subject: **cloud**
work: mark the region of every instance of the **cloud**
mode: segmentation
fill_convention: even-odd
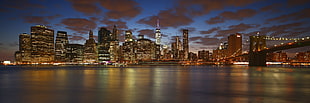
[[[32,8],[37,9],[41,9],[46,8],[46,7],[40,4],[37,4],[41,2],[40,1],[36,2],[32,2],[29,0],[2,0],[0,6],[3,8],[11,9],[24,10]]]
[[[191,37],[190,36],[189,41],[194,41],[199,40],[203,37],[199,36],[195,36],[197,37]]]
[[[223,30],[218,30],[216,35],[214,36],[217,37],[224,37],[224,36],[232,34],[237,33],[248,30],[249,29],[253,28],[257,28],[261,25],[253,24],[247,24],[241,23],[237,25],[232,25],[227,28],[229,29]]]
[[[291,6],[303,5],[309,3],[310,3],[310,1],[308,0],[287,0],[287,4],[289,4]]]
[[[41,16],[26,16],[25,18],[24,16],[24,21],[27,23],[31,23],[42,24],[46,25],[50,23],[46,20],[47,19]]]
[[[300,11],[293,13],[285,15],[283,15],[273,18],[267,19],[267,22],[277,21],[280,22],[285,22],[298,20],[302,19],[306,19],[310,18],[310,13],[309,15],[310,9],[310,8],[305,8],[307,9],[304,9]]]
[[[155,39],[155,35],[154,30],[148,29],[143,29],[138,31],[139,33],[139,35],[143,35],[153,39]]]
[[[77,11],[78,11],[87,15],[95,14],[99,14],[101,11],[96,5],[96,3],[99,1],[95,0],[67,0],[72,3],[72,7]]]
[[[210,29],[207,31],[200,31],[200,34],[210,34],[216,31],[220,30],[220,27],[216,27],[211,29]]]
[[[115,25],[116,25],[118,29],[123,29],[121,30],[128,29],[127,23],[121,20],[114,21],[107,19],[105,19],[100,22],[104,24],[105,24],[107,29],[108,29],[112,30],[114,26]]]
[[[213,17],[208,20],[204,21],[208,24],[213,24],[224,23],[225,22],[224,18],[223,18],[219,16],[215,16],[217,17]]]
[[[211,11],[224,9],[226,7],[239,7],[248,5],[260,0],[180,0],[179,3],[180,7],[185,7],[192,15],[199,16],[206,14],[207,14]],[[195,7],[196,7],[198,6],[201,8],[199,9],[191,9]]]
[[[213,38],[205,37],[204,38],[200,38],[200,41],[195,41],[194,43],[200,44],[203,45],[217,45],[220,41],[221,40],[217,38]]]
[[[294,32],[299,32],[297,31],[294,31],[294,29],[296,30],[296,28],[298,28],[304,24],[302,23],[291,23],[289,24],[277,25],[269,27],[264,27],[260,29],[260,34],[263,34],[273,36],[284,36],[288,34],[292,35],[290,34]],[[301,29],[299,30],[303,30],[305,29]],[[307,30],[308,32],[310,31],[308,30]]]
[[[273,3],[275,4],[268,5],[264,7],[260,8],[260,11],[264,12],[269,11],[275,12],[280,11],[280,8],[283,8],[284,4],[280,3]]]
[[[50,24],[49,20],[54,19],[62,16],[58,14],[57,15],[47,16],[27,16],[23,17],[24,21],[24,22],[29,23],[42,24],[46,25]]]
[[[183,13],[181,10],[182,9],[175,8],[174,9],[164,10],[160,11],[158,15],[156,16],[151,16],[140,19],[137,23],[144,24],[151,26],[151,27],[155,27],[157,19],[159,19],[161,23],[160,25],[163,27],[172,27],[176,28],[180,26],[188,25],[193,22],[192,18],[185,15]]]
[[[73,8],[77,11],[81,12],[87,15],[96,15],[101,13],[104,11],[105,14],[107,18],[116,19],[126,18],[126,19],[135,17],[136,16],[141,13],[141,8],[137,5],[139,5],[136,1],[132,0],[69,0],[72,4]],[[101,7],[107,9],[102,11],[100,8],[102,8]]]
[[[82,41],[80,40],[85,41],[86,39],[86,38],[82,36],[73,35],[69,35],[70,42],[71,41]]]
[[[138,15],[139,13],[140,15],[141,9],[138,5],[139,5],[136,1],[132,0],[102,0],[100,4],[105,8],[109,10],[106,14],[108,18],[118,19],[123,18],[132,18]]]
[[[65,25],[67,29],[69,29],[75,31],[80,34],[88,34],[88,31],[96,28],[97,27],[96,23],[87,19],[81,18],[68,18],[64,19],[60,22]]]
[[[206,23],[211,24],[223,23],[227,20],[240,20],[238,21],[245,19],[243,18],[251,17],[257,14],[257,12],[255,10],[251,9],[242,9],[235,12],[227,11],[226,11],[219,14],[219,16],[213,17],[208,20],[205,21]]]

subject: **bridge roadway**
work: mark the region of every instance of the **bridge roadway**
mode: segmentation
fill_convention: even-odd
[[[225,60],[233,59],[237,57],[241,57],[248,56],[249,58],[249,66],[266,66],[266,54],[269,53],[281,50],[285,50],[295,48],[301,47],[310,46],[310,39],[305,39],[307,40],[304,40],[296,42],[292,42],[281,45],[276,46],[271,48],[269,48],[259,51],[250,53],[246,53],[232,57],[225,58]]]
[[[265,49],[260,51],[254,52],[249,52],[249,66],[266,66],[266,54],[269,53],[281,50],[283,50],[295,48],[301,47],[310,46],[310,39],[305,39],[307,40],[304,40],[296,42],[292,42],[277,46],[270,48]]]

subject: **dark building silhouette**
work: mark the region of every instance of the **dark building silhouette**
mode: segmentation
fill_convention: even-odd
[[[55,44],[55,61],[58,62],[65,62],[66,60],[66,54],[67,50],[66,48],[69,43],[68,38],[67,32],[63,31],[57,31],[57,34]]]
[[[183,31],[183,44],[184,58],[182,59],[187,60],[188,60],[189,49],[188,36],[188,31],[189,30],[185,29]]]
[[[209,59],[209,51],[201,50],[203,51],[198,51],[198,59],[200,59],[202,61],[208,61]]]
[[[181,58],[182,45],[180,40],[179,36],[175,36],[175,43],[174,41],[171,45],[171,47],[173,54],[173,59],[178,60],[182,59]]]
[[[102,26],[98,32],[98,59],[99,63],[107,62],[111,60],[110,55],[109,48],[110,50],[110,43],[112,40],[111,36],[111,32],[105,28],[103,27]]]
[[[67,52],[66,54],[67,62],[82,63],[83,61],[83,50],[84,52],[83,47],[84,49],[83,45],[79,44],[68,44],[67,47]]]

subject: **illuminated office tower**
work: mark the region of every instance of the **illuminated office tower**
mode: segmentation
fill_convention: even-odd
[[[227,53],[227,57],[234,56],[236,56],[242,54],[242,35],[238,33],[234,34],[230,34],[232,35],[228,36],[228,44]]]
[[[103,27],[102,26],[98,32],[98,59],[99,63],[105,63],[110,61],[111,60],[109,51],[110,47],[111,38],[110,34],[111,36],[111,32],[105,28]]]
[[[160,29],[159,20],[157,20],[157,23],[155,33],[155,40],[156,38],[155,42],[157,45],[161,45],[161,34]]]
[[[143,35],[139,35],[140,38],[137,40],[136,45],[136,51],[135,49],[136,53],[135,51],[136,56],[136,60],[141,61],[146,61],[153,60],[157,59],[157,57],[156,53],[158,53],[157,48],[158,50],[159,45],[155,45],[157,44],[155,43],[149,39],[144,38],[144,36]]]
[[[122,46],[121,51],[121,55],[122,53],[121,58],[120,56],[122,62],[130,63],[134,63],[136,60],[135,49],[136,49],[135,45],[136,47],[136,43],[133,39],[132,36],[132,32],[130,31],[125,31],[125,41]]]
[[[18,50],[15,54],[15,58],[17,63],[26,63],[31,62],[31,36],[29,34],[23,33],[24,34],[20,34],[19,37],[19,52]]]
[[[84,55],[83,62],[88,63],[93,63],[97,62],[98,57],[97,50],[97,45],[93,37],[93,31],[90,30],[89,32],[89,36],[88,41],[87,39],[84,45]]]
[[[129,42],[134,40],[133,39],[132,32],[128,30],[129,31],[125,31],[125,42]]]
[[[66,60],[66,47],[68,44],[69,43],[68,40],[67,32],[63,31],[57,31],[57,34],[55,44],[55,61],[58,62],[65,62]]]
[[[38,25],[36,26],[32,26],[31,29],[31,39],[32,51],[31,55],[32,55],[33,62],[53,62],[54,60],[55,55],[54,42],[54,30],[50,29],[49,30],[46,26]]]
[[[188,60],[189,49],[188,36],[188,31],[189,30],[185,29],[183,31],[183,44],[184,58],[182,59],[187,60]]]
[[[118,32],[118,31],[115,25],[114,26],[113,31],[111,35],[110,48],[109,47],[110,58],[112,59],[109,59],[113,62],[118,62],[119,58],[119,47],[120,49],[119,45]]]

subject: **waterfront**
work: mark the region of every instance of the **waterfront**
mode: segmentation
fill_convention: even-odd
[[[234,66],[141,66],[125,67],[121,68],[113,67],[85,66],[0,66],[0,103],[18,103],[22,102],[33,103],[62,103],[66,102],[87,103],[99,102],[110,103],[187,103],[191,102],[198,103],[214,102],[225,103],[293,103],[291,102],[305,103],[309,102],[310,92],[310,67],[283,67],[279,66],[259,67],[253,67],[232,65]]]

